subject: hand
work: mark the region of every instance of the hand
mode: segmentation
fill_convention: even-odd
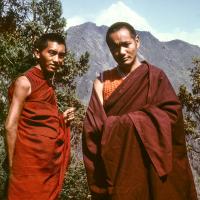
[[[65,112],[64,110],[63,115],[65,123],[69,122],[74,119],[75,112],[76,108],[75,107],[72,107],[68,108]]]

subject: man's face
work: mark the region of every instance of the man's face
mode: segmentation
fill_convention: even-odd
[[[41,51],[36,51],[35,54],[37,58],[42,69],[44,69],[46,72],[51,73],[56,72],[60,66],[61,67],[64,63],[64,59],[66,52],[65,46],[64,44],[60,44],[56,42],[52,41],[48,41],[48,46],[44,49]]]
[[[123,67],[130,67],[134,64],[136,57],[137,53],[137,49],[138,49],[140,44],[139,39],[139,38],[137,35],[134,39],[131,35],[128,29],[124,28],[122,28],[117,31],[110,34],[110,43],[109,47],[112,54],[119,66]]]

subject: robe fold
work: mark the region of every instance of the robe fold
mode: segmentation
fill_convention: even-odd
[[[31,81],[32,93],[26,100],[23,107],[18,126],[17,136],[13,160],[12,174],[10,176],[8,192],[8,200],[53,200],[57,199],[61,190],[65,172],[69,163],[70,145],[70,129],[64,122],[63,116],[58,111],[54,91],[51,85],[50,86],[43,76],[38,68],[32,68],[24,75]],[[12,99],[12,86],[10,89],[10,95]]]
[[[144,62],[126,78],[102,105],[94,88],[91,97],[84,122],[83,139],[83,156],[88,178],[88,182],[93,198],[105,200],[109,199],[116,200],[196,200],[197,198],[192,175],[187,156],[181,106],[179,101],[169,81],[163,71],[145,62]]]

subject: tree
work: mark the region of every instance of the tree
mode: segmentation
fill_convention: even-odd
[[[187,144],[188,150],[188,154],[192,168],[196,185],[197,192],[199,197],[200,197],[200,187],[199,189],[200,181],[200,156],[199,158],[200,150],[200,58],[194,58],[192,64],[193,62],[194,67],[190,69],[191,75],[192,88],[190,90],[184,85],[181,86],[179,90],[179,97],[182,103],[184,111],[185,118],[184,123],[185,127]]]
[[[0,29],[1,27],[0,40],[1,44],[0,49],[0,110],[1,108],[0,118],[0,182],[3,183],[0,188],[0,195],[5,185],[7,175],[3,167],[6,169],[4,162],[6,153],[5,151],[4,134],[4,126],[6,115],[7,117],[8,103],[7,90],[12,80],[16,78],[19,74],[25,71],[32,66],[35,62],[32,52],[33,43],[41,34],[51,32],[59,32],[65,36],[66,34],[64,29],[66,21],[62,16],[62,8],[60,0],[5,0],[0,2]],[[80,160],[76,161],[75,157],[80,157],[80,133],[82,129],[82,120],[85,112],[85,108],[81,103],[76,95],[76,81],[78,77],[83,75],[87,71],[88,67],[89,54],[87,52],[77,60],[75,58],[69,51],[66,58],[64,67],[55,75],[55,83],[59,107],[61,111],[70,106],[75,106],[77,109],[76,119],[72,124],[72,137],[71,141],[72,147],[72,154],[73,156],[70,170],[71,174],[68,175],[67,181],[82,181],[83,184],[73,184],[78,188],[69,188],[63,191],[62,198],[66,200],[66,196],[70,193],[73,199],[80,199],[81,194],[85,198],[88,192],[87,187],[86,180],[83,169],[83,165]],[[81,185],[87,190],[81,189]],[[72,192],[76,189],[76,193]],[[81,175],[83,178],[79,179]]]
[[[200,58],[194,58],[193,60],[194,68],[191,69],[191,73],[192,89],[191,91],[188,90],[185,85],[182,85],[179,90],[179,97],[182,103],[183,107],[185,111],[185,129],[187,134],[193,134],[198,135],[199,131],[200,131],[199,127],[200,117]]]

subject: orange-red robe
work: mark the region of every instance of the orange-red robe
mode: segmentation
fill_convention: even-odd
[[[13,160],[12,173],[10,177],[8,191],[8,200],[54,200],[58,198],[64,178],[64,174],[66,170],[69,161],[70,145],[70,130],[65,124],[62,116],[58,111],[54,90],[48,80],[43,76],[42,71],[35,67],[33,67],[24,74],[29,80],[31,84],[31,95],[27,97],[21,114],[18,127],[16,143]],[[12,85],[9,90],[9,95],[12,99],[13,88]]]
[[[179,200],[197,200],[197,198],[192,175],[187,156],[181,106],[179,101],[171,85],[163,71],[145,62],[144,62],[125,79],[102,105],[94,89],[90,101],[87,111],[84,123],[83,142],[83,157],[87,173],[88,183],[94,200]]]

